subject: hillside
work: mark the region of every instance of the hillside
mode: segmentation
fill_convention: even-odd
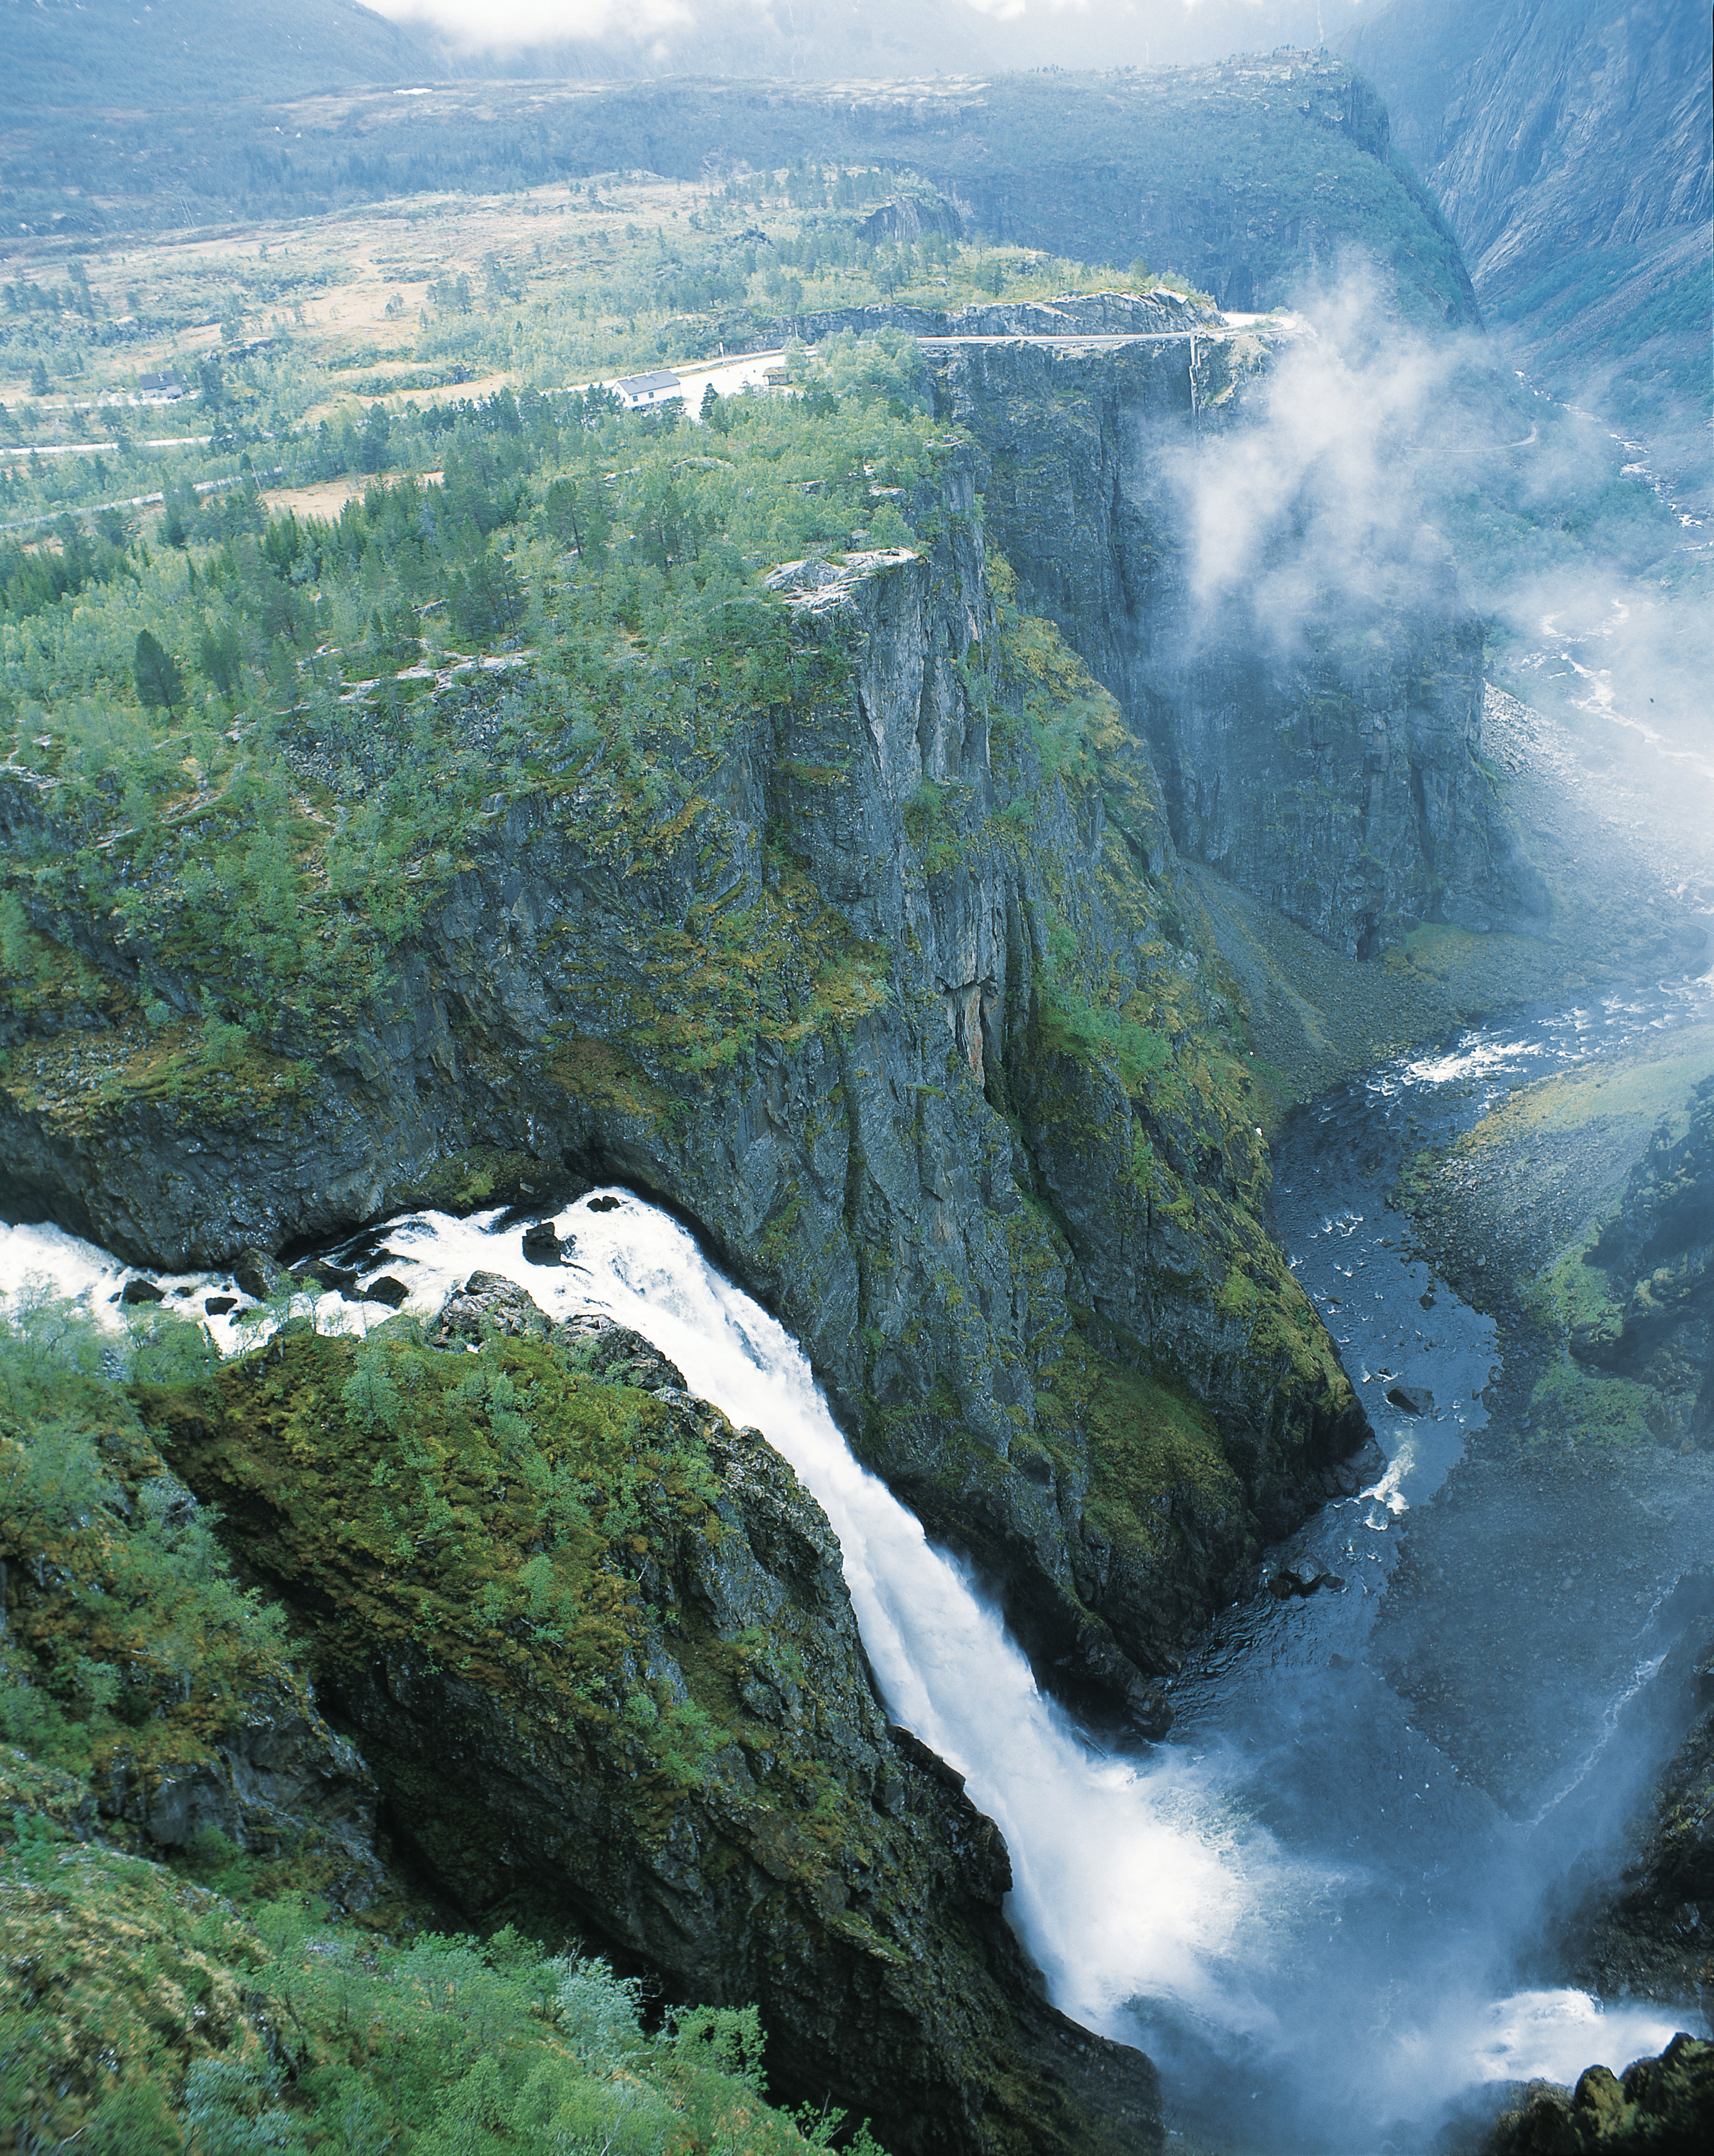
[[[1508,327],[1552,382],[1600,398],[1632,423],[1659,429],[1684,406],[1708,409],[1710,311],[1710,23],[1707,11],[1659,0],[1398,0],[1345,37],[1343,49],[1387,99],[1398,146],[1415,164],[1457,234],[1490,322]]]
[[[1269,309],[1358,249],[1386,265],[1406,308],[1431,321],[1473,321],[1475,303],[1452,234],[1410,172],[1391,153],[1386,110],[1355,70],[1328,58],[1289,52],[1206,68],[1080,76],[1063,73],[848,85],[695,80],[600,85],[448,85],[418,97],[380,90],[136,120],[110,115],[99,132],[53,116],[8,135],[0,169],[0,202],[21,232],[64,234],[300,216],[352,203],[426,192],[513,189],[640,169],[685,180],[777,169],[809,159],[906,168],[956,199],[961,220],[1002,242],[1126,267],[1138,259],[1178,270],[1234,309]]]
[[[3,0],[9,126],[45,109],[177,109],[223,105],[233,100],[299,96],[342,85],[411,83],[434,80],[443,65],[420,38],[350,0],[294,0],[288,8],[271,0],[237,0],[213,8],[205,0],[153,0],[147,8],[116,0]]]

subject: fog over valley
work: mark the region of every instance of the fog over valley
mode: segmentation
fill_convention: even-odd
[[[3,1],[0,370],[0,2151],[613,2156],[1698,2156],[1714,2143],[1714,534],[1710,23],[1669,0],[499,0]]]

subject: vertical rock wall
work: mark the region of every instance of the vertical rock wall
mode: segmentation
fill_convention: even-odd
[[[1460,602],[1450,561],[1429,548],[1378,568],[1384,595],[1331,588],[1308,595],[1289,622],[1263,610],[1249,588],[1200,595],[1195,557],[1198,454],[1231,431],[1265,424],[1258,393],[1279,339],[1232,332],[1147,338],[1116,346],[1020,341],[933,347],[940,408],[973,433],[987,455],[982,478],[989,540],[1019,572],[1021,603],[1050,618],[1116,699],[1157,766],[1175,844],[1350,956],[1368,957],[1424,920],[1481,929],[1528,926],[1546,906],[1541,880],[1522,855],[1481,763],[1481,624]]]

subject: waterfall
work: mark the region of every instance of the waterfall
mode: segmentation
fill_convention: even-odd
[[[1684,2020],[1645,2006],[1607,2011],[1577,1990],[1504,1991],[1508,1928],[1535,1891],[1504,1841],[1471,1840],[1471,1818],[1445,1797],[1422,1741],[1362,1695],[1353,1711],[1323,1671],[1261,1666],[1267,1712],[1237,1702],[1191,1744],[1166,1744],[1131,1758],[1105,1754],[1037,1687],[1025,1658],[963,1565],[929,1543],[918,1521],[851,1455],[793,1338],[713,1267],[685,1228],[628,1191],[592,1193],[556,1218],[572,1260],[544,1267],[523,1259],[521,1223],[426,1213],[387,1224],[382,1268],[406,1280],[413,1310],[428,1316],[475,1270],[514,1279],[553,1317],[593,1307],[645,1335],[737,1424],[757,1425],[819,1502],[834,1526],[863,1640],[890,1712],[965,1775],[972,1798],[1004,1832],[1015,1876],[1008,1912],[1062,2010],[1090,2027],[1152,2052],[1185,2112],[1227,2146],[1372,2148],[1385,2122],[1429,2114],[1473,2082],[1574,2076],[1596,2056],[1616,2066],[1662,2047]],[[26,1284],[80,1297],[115,1327],[121,1264],[59,1229],[0,1225],[0,1296]],[[1338,1833],[1271,1832],[1266,1792],[1307,1773]],[[222,1276],[157,1276],[171,1306],[193,1316]],[[384,1312],[324,1296],[316,1307],[323,1327],[381,1322]],[[1352,1504],[1365,1533],[1393,1518],[1379,1485]],[[223,1348],[239,1344],[229,1318],[205,1320]],[[1410,1892],[1450,1866],[1419,1906]]]

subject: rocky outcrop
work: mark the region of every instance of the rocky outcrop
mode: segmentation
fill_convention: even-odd
[[[938,407],[973,433],[987,455],[981,480],[990,541],[1018,572],[1021,603],[1051,619],[1117,701],[1158,768],[1174,844],[1348,955],[1370,957],[1418,921],[1447,921],[1468,928],[1526,927],[1542,918],[1547,898],[1479,764],[1482,700],[1481,625],[1460,601],[1450,558],[1423,554],[1417,526],[1388,534],[1394,556],[1365,564],[1365,588],[1296,592],[1275,612],[1255,598],[1270,558],[1232,591],[1200,591],[1195,524],[1246,512],[1210,496],[1221,483],[1198,471],[1209,448],[1261,428],[1277,338],[1197,335],[1096,353],[1021,342],[936,356]],[[1258,485],[1266,490],[1269,448],[1260,434]],[[1277,541],[1287,551],[1306,546],[1295,523]]]
[[[1153,1729],[1178,1641],[1240,1578],[1249,1543],[1300,1518],[1366,1428],[1324,1331],[1264,1228],[1267,1168],[1234,1019],[1177,887],[1173,844],[1147,754],[1060,639],[990,585],[970,464],[960,452],[911,509],[925,546],[784,567],[772,579],[789,612],[795,694],[774,706],[730,710],[695,740],[664,731],[644,761],[583,760],[512,803],[474,843],[362,1025],[295,1058],[290,1105],[260,1117],[141,1086],[5,1096],[0,1191],[20,1216],[48,1213],[110,1248],[177,1265],[337,1229],[413,1204],[546,1198],[580,1176],[628,1181],[700,1223],[722,1261],[798,1334],[856,1446],[942,1535],[988,1571],[1049,1682]],[[98,978],[135,977],[119,921],[54,920]],[[128,1055],[130,1034],[98,1034],[103,1054]],[[133,1018],[140,1069],[153,1051]]]
[[[1157,288],[1142,294],[1121,291],[1061,295],[1049,301],[975,303],[955,309],[937,309],[900,304],[873,303],[860,307],[819,311],[774,321],[768,334],[773,341],[795,336],[808,343],[845,331],[861,336],[890,328],[923,340],[977,337],[1075,337],[1175,334],[1219,322],[1212,303]]]
[[[360,1743],[382,1789],[387,1827],[441,1896],[474,1926],[519,1920],[649,1970],[671,1999],[760,2006],[776,2097],[851,2107],[901,2156],[938,2152],[1130,2153],[1160,2145],[1158,2084],[1147,2059],[1071,2025],[1049,2006],[1002,1912],[1012,1876],[1004,1843],[949,1768],[888,1719],[872,1684],[826,1517],[763,1438],[635,1365],[632,1337],[597,1317],[552,1327],[526,1296],[477,1275],[452,1301],[454,1313],[490,1312],[485,1342],[474,1354],[449,1317],[446,1353],[383,1331],[363,1349],[299,1329],[218,1379],[217,1407],[190,1396],[163,1408],[174,1459],[198,1490],[223,1506],[244,1559],[295,1611],[325,1700]],[[403,1471],[417,1531],[403,1554],[386,1490]],[[590,1347],[625,1357],[598,1381],[587,1370]]]
[[[1659,2057],[1641,2059],[1627,2066],[1621,2078],[1604,2066],[1592,2066],[1579,2078],[1573,2092],[1545,2082],[1531,2083],[1480,2146],[1480,2156],[1701,2156],[1714,2117],[1714,2045],[1681,2032]]]
[[[1699,1441],[1714,1440],[1714,1076],[1696,1086],[1686,1128],[1675,1137],[1671,1118],[1657,1127],[1641,1159],[1632,1168],[1615,1214],[1585,1254],[1585,1263],[1606,1272],[1613,1297],[1600,1313],[1579,1323],[1571,1334],[1571,1353],[1583,1362],[1640,1377],[1664,1394],[1694,1396],[1688,1430]]]
[[[1574,1974],[1607,1996],[1633,1994],[1701,2001],[1705,2013],[1714,2005],[1714,1636],[1706,1620],[1714,1594],[1714,1575],[1704,1573],[1681,1583],[1679,1594],[1699,1599],[1702,1618],[1670,1652],[1659,1683],[1690,1720],[1688,1731],[1654,1789],[1647,1810],[1630,1830],[1629,1853],[1617,1876],[1574,1926],[1572,1941]]]

